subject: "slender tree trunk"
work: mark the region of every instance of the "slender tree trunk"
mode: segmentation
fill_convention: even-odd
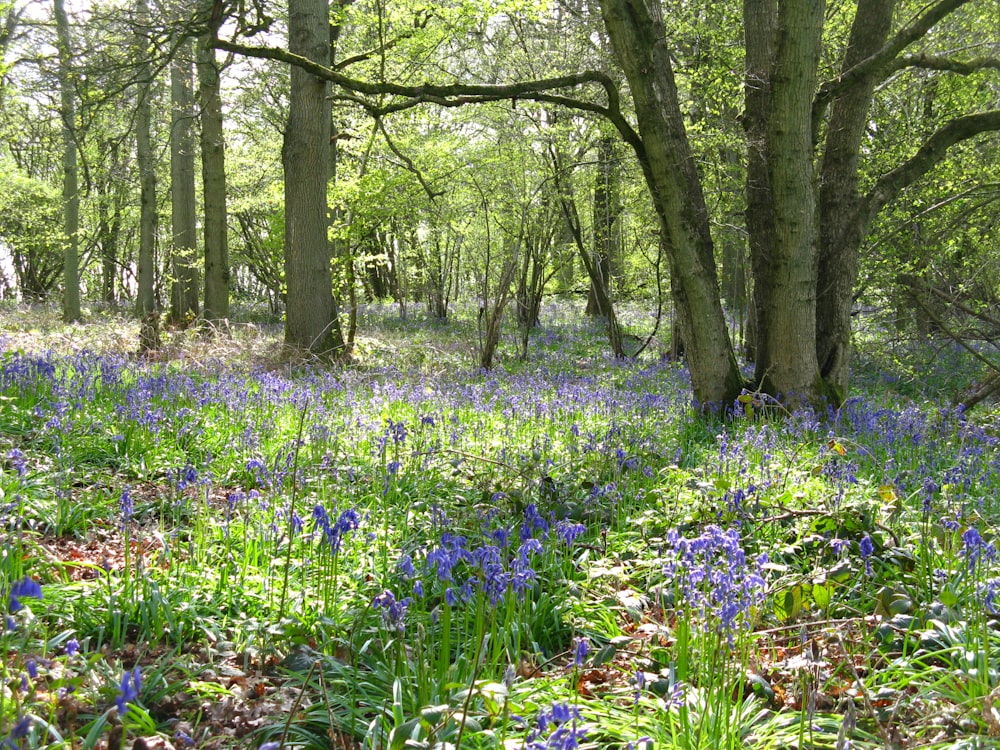
[[[170,317],[175,324],[187,325],[198,313],[197,269],[195,263],[197,247],[197,221],[195,183],[195,155],[194,151],[191,40],[187,37],[178,47],[170,68],[171,80],[172,128],[170,141],[172,242],[171,249],[171,294]]]
[[[292,66],[289,109],[282,154],[285,179],[285,268],[287,299],[285,342],[287,346],[324,356],[339,355],[345,348],[333,299],[326,195],[329,172],[331,115],[327,83],[297,67]],[[289,52],[324,65],[329,63],[329,12],[327,0],[289,0]]]
[[[72,44],[68,19],[63,0],[54,0],[54,12],[57,26],[58,42],[60,101],[60,115],[62,123],[63,165],[63,198],[64,286],[63,317],[66,322],[74,322],[81,319],[78,245],[79,229],[79,205],[76,112],[73,78]]]
[[[615,226],[622,210],[617,199],[618,169],[613,160],[614,152],[614,141],[609,135],[605,135],[599,140],[597,166],[594,188],[594,252],[591,261],[597,273],[596,277],[592,277],[586,311],[586,315],[603,317],[607,314],[601,304],[601,297],[613,300],[611,289],[613,269],[619,266],[618,257],[619,251],[615,235]],[[603,290],[599,292],[597,285],[603,286]]]
[[[197,67],[201,116],[201,158],[204,210],[204,319],[212,324],[229,318],[230,270],[228,236],[225,143],[219,70],[214,49],[211,45],[214,35],[206,35],[198,40]]]
[[[704,195],[686,133],[668,49],[659,0],[601,0],[602,15],[616,55],[627,77],[635,105],[637,125],[645,150],[640,159],[670,255],[672,289],[696,400],[703,406],[725,407],[733,401],[744,385],[731,343],[721,303],[714,253]]]
[[[139,57],[138,88],[136,118],[136,132],[137,164],[140,182],[140,239],[137,263],[137,312],[143,318],[155,311],[154,267],[157,226],[157,208],[155,162],[150,138],[151,122],[151,108],[150,101],[152,77],[148,58],[149,40],[144,32],[140,31],[136,34],[137,53]],[[137,0],[137,28],[142,29],[149,24],[149,12],[146,0]]]

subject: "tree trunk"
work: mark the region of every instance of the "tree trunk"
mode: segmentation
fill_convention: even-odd
[[[80,201],[78,186],[78,165],[76,135],[76,110],[73,81],[72,45],[68,19],[63,0],[54,0],[54,11],[57,28],[59,65],[58,72],[60,91],[60,115],[62,123],[63,169],[63,199],[64,287],[63,317],[66,322],[75,322],[81,318],[78,246]]]
[[[230,270],[228,238],[225,145],[219,69],[211,43],[214,35],[209,33],[198,40],[197,70],[199,85],[198,95],[201,113],[201,158],[204,210],[204,319],[211,323],[217,323],[229,317]]]
[[[148,56],[149,40],[141,30],[147,28],[149,23],[149,12],[146,0],[137,0],[137,22],[136,47],[139,60],[136,118],[136,134],[137,164],[140,181],[140,239],[137,263],[137,313],[144,318],[155,310],[154,265],[157,224],[156,178],[154,157],[150,140],[150,99],[152,78]]]
[[[175,324],[188,325],[198,313],[197,270],[195,264],[197,237],[194,140],[193,136],[192,45],[189,38],[180,42],[170,68],[172,116],[170,145],[172,242],[171,247],[171,293],[170,318]]]
[[[759,388],[791,404],[820,402],[825,395],[816,357],[815,336],[817,245],[817,220],[814,194],[812,113],[823,19],[823,4],[814,0],[779,0],[776,11],[772,0],[746,0],[748,126],[751,153],[748,226],[754,258],[756,325],[756,380]]]
[[[325,356],[339,355],[345,349],[333,298],[328,231],[327,182],[329,171],[331,114],[327,83],[296,66],[292,66],[289,110],[282,153],[285,181],[285,268],[287,299],[285,346]],[[325,66],[329,61],[329,16],[327,0],[289,0],[289,51]]]
[[[614,160],[614,141],[609,135],[603,135],[598,142],[597,166],[594,188],[594,254],[591,260],[598,275],[592,279],[587,302],[586,314],[593,317],[605,317],[606,313],[600,302],[601,297],[612,299],[612,276],[614,267],[620,269],[619,250],[615,234],[615,227],[621,212],[617,194],[618,170]],[[599,293],[597,285],[603,286],[603,292]]]
[[[876,78],[873,73],[847,89],[832,102],[821,175],[819,194],[820,238],[819,251],[816,348],[821,373],[835,401],[842,402],[847,393],[851,350],[851,314],[854,291],[857,279],[860,247],[867,227],[862,228],[857,220],[861,201],[858,186],[860,148],[867,127]],[[842,64],[842,71],[846,71],[875,53],[884,45],[891,28],[895,0],[860,0],[847,51]]]
[[[696,400],[704,407],[726,407],[740,392],[744,384],[729,337],[722,306],[706,204],[685,129],[658,0],[602,0],[602,15],[617,58],[627,77],[635,105],[637,124],[645,152],[638,154],[665,240],[669,249],[672,289]]]

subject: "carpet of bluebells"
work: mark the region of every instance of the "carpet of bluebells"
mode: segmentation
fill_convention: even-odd
[[[695,415],[683,366],[652,353],[637,361],[611,360],[597,330],[562,308],[548,311],[523,362],[510,356],[492,373],[474,370],[473,331],[375,308],[366,312],[355,362],[333,368],[191,356],[181,346],[152,361],[110,348],[43,345],[46,338],[0,334],[0,743],[6,748],[531,748],[991,748],[1000,736],[1000,573],[995,544],[1000,498],[1000,425],[989,407],[972,414],[911,391],[905,394],[870,361],[857,381],[874,384],[835,412],[787,414],[746,393],[725,419]]]

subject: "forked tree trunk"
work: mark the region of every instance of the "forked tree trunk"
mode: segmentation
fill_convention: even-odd
[[[755,377],[758,387],[790,404],[819,403],[825,394],[815,352],[816,273],[818,228],[814,194],[812,110],[823,21],[823,4],[814,0],[778,1],[776,11],[773,0],[746,0],[748,120],[752,158],[748,227],[755,256],[753,265],[757,319]]]
[[[851,315],[854,291],[857,280],[860,247],[866,230],[857,220],[861,201],[859,190],[859,163],[862,140],[869,122],[869,112],[877,78],[873,72],[832,101],[819,189],[819,216],[820,220],[816,346],[817,356],[822,375],[835,401],[842,402],[847,393],[851,355]],[[884,45],[891,29],[895,0],[860,0],[847,51],[842,64],[842,71],[846,71],[875,53]]]

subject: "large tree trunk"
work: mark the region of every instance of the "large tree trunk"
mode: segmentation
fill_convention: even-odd
[[[289,111],[282,153],[285,181],[285,266],[287,302],[285,342],[287,346],[325,356],[336,355],[345,350],[333,298],[328,232],[327,179],[329,174],[331,114],[327,83],[298,67],[292,66]],[[329,61],[329,16],[327,0],[289,0],[289,51],[325,66]]]
[[[138,74],[138,89],[136,115],[136,134],[137,164],[140,182],[140,239],[137,263],[137,311],[141,318],[150,314],[155,310],[154,264],[157,223],[156,184],[155,162],[150,139],[150,98],[152,77],[148,58],[149,40],[140,30],[136,35],[137,54],[140,60]],[[137,0],[137,29],[145,29],[150,21],[147,0]]]
[[[170,147],[171,163],[171,213],[172,221],[170,318],[175,323],[187,326],[198,313],[198,297],[197,270],[195,264],[197,237],[194,140],[193,136],[192,45],[189,37],[181,42],[171,63],[171,97],[172,111]]]
[[[812,113],[823,20],[823,3],[815,0],[779,0],[775,9],[774,0],[745,0],[744,9],[747,32],[747,127],[751,142],[748,228],[754,253],[756,325],[756,379],[758,387],[791,403],[819,403],[825,394],[815,352],[815,324],[817,249],[817,221],[814,192]]]
[[[729,337],[720,299],[718,279],[706,204],[685,129],[658,0],[602,0],[602,14],[617,57],[627,77],[635,105],[638,128],[645,150],[640,159],[670,254],[672,289],[696,400],[704,406],[726,407],[739,393],[744,384]]]
[[[201,116],[201,147],[204,212],[204,319],[214,324],[229,317],[230,268],[228,239],[225,146],[219,70],[212,44],[214,33],[198,39],[197,67]]]
[[[874,72],[849,88],[832,102],[819,189],[820,244],[819,249],[816,348],[821,373],[836,401],[842,401],[847,394],[851,348],[851,312],[858,271],[859,253],[865,230],[857,219],[861,201],[858,186],[860,148],[869,119],[869,111],[876,81]],[[884,45],[890,31],[896,0],[860,0],[842,70],[846,71],[875,53]]]
[[[60,110],[63,152],[63,196],[64,288],[63,316],[66,323],[81,320],[78,244],[80,200],[78,186],[78,165],[76,135],[76,112],[74,88],[72,82],[73,69],[72,58],[72,47],[69,24],[63,0],[54,0],[54,9],[58,38],[58,75],[60,90]]]

